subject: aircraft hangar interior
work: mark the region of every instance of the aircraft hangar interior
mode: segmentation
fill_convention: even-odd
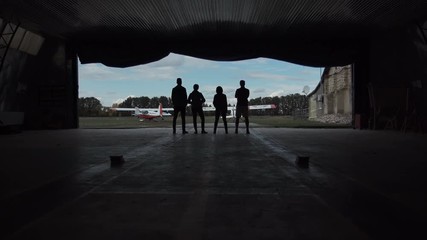
[[[413,239],[424,232],[427,210],[425,129],[427,125],[427,3],[423,0],[333,0],[321,1],[299,0],[0,0],[0,129],[19,128],[23,132],[0,134],[1,152],[0,159],[1,200],[0,215],[2,238],[13,239],[319,239]],[[107,66],[124,68],[158,61],[171,53],[218,61],[233,61],[263,57],[314,67],[352,66],[353,129],[325,130],[256,129],[247,136],[243,134],[213,137],[171,135],[171,130],[80,130],[77,105],[79,88],[78,63],[101,63]],[[410,132],[373,129],[372,124],[381,117],[387,107],[395,109]],[[122,154],[127,162],[120,168],[110,168],[109,157]],[[301,168],[293,163],[305,154],[310,156],[310,168]]]

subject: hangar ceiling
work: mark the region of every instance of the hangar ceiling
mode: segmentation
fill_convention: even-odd
[[[329,66],[344,65],[353,62],[372,34],[394,29],[399,29],[411,24],[423,23],[427,16],[427,2],[423,0],[327,0],[320,1],[305,0],[0,0],[0,17],[19,24],[26,29],[43,35],[62,38],[76,48],[79,58],[83,63],[100,62],[110,66],[123,67],[147,63],[161,59],[172,52],[212,60],[226,61],[265,57],[311,66]]]

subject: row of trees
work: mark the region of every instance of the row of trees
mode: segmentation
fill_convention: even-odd
[[[78,112],[79,116],[91,117],[96,116],[101,116],[105,115],[104,109],[100,101],[94,97],[83,97],[78,99]]]
[[[255,105],[276,104],[276,109],[258,110],[254,110],[250,113],[253,115],[293,115],[295,111],[297,111],[308,108],[308,99],[306,95],[302,95],[297,93],[279,97],[278,96],[272,97],[260,97],[248,100],[250,105]],[[121,103],[112,105],[112,107],[131,108],[139,107],[140,108],[157,108],[160,102],[164,108],[169,108],[173,107],[171,99],[172,98],[163,96],[150,98],[145,96],[139,97],[129,97]],[[108,108],[102,107],[101,102],[97,99],[93,97],[88,97],[84,98],[79,98],[79,116],[107,116],[112,115],[111,111],[108,111]]]
[[[295,93],[297,94],[292,94],[285,96],[277,97],[279,96],[271,97],[259,97],[254,99],[250,99],[249,102],[250,105],[258,105],[271,104],[275,104],[277,108],[266,111],[274,115],[293,115],[295,111],[298,111],[302,109],[308,109],[308,96]],[[258,111],[251,114],[262,114],[267,110],[255,110]]]
[[[172,107],[172,101],[170,97],[163,96],[150,98],[145,96],[140,96],[142,97],[129,97],[121,103],[115,104],[114,103],[112,107],[131,108],[137,107],[142,108],[158,108],[159,104],[160,103],[161,103],[163,107]]]

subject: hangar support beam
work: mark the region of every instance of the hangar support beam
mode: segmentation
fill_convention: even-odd
[[[1,71],[4,63],[4,59],[5,59],[9,48],[14,36],[17,31],[19,26],[9,22],[2,22],[2,24],[0,27],[0,35],[1,33],[0,40],[0,73]]]

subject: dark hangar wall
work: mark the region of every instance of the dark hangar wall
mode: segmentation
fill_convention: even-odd
[[[372,35],[370,40],[364,51],[354,65],[354,104],[355,102],[354,111],[355,115],[362,116],[362,128],[369,127],[368,120],[374,114],[369,102],[373,102],[369,95],[369,85],[371,85],[373,94],[379,117],[383,114],[384,121],[394,114],[397,116],[397,130],[401,129],[404,125],[405,117],[410,118],[412,126],[406,126],[414,128],[414,119],[420,128],[427,127],[427,44],[423,28],[414,24],[407,28],[384,32],[378,32]],[[385,127],[384,122],[379,124],[377,129],[381,129]],[[418,131],[423,129],[414,129]]]
[[[43,42],[37,54],[33,55],[17,49],[10,48],[7,53],[2,70],[0,72],[0,112],[6,113],[11,112],[24,112],[24,129],[59,129],[74,128],[78,127],[77,109],[78,87],[77,58],[75,53],[69,48],[65,42],[54,38],[45,37]]]

